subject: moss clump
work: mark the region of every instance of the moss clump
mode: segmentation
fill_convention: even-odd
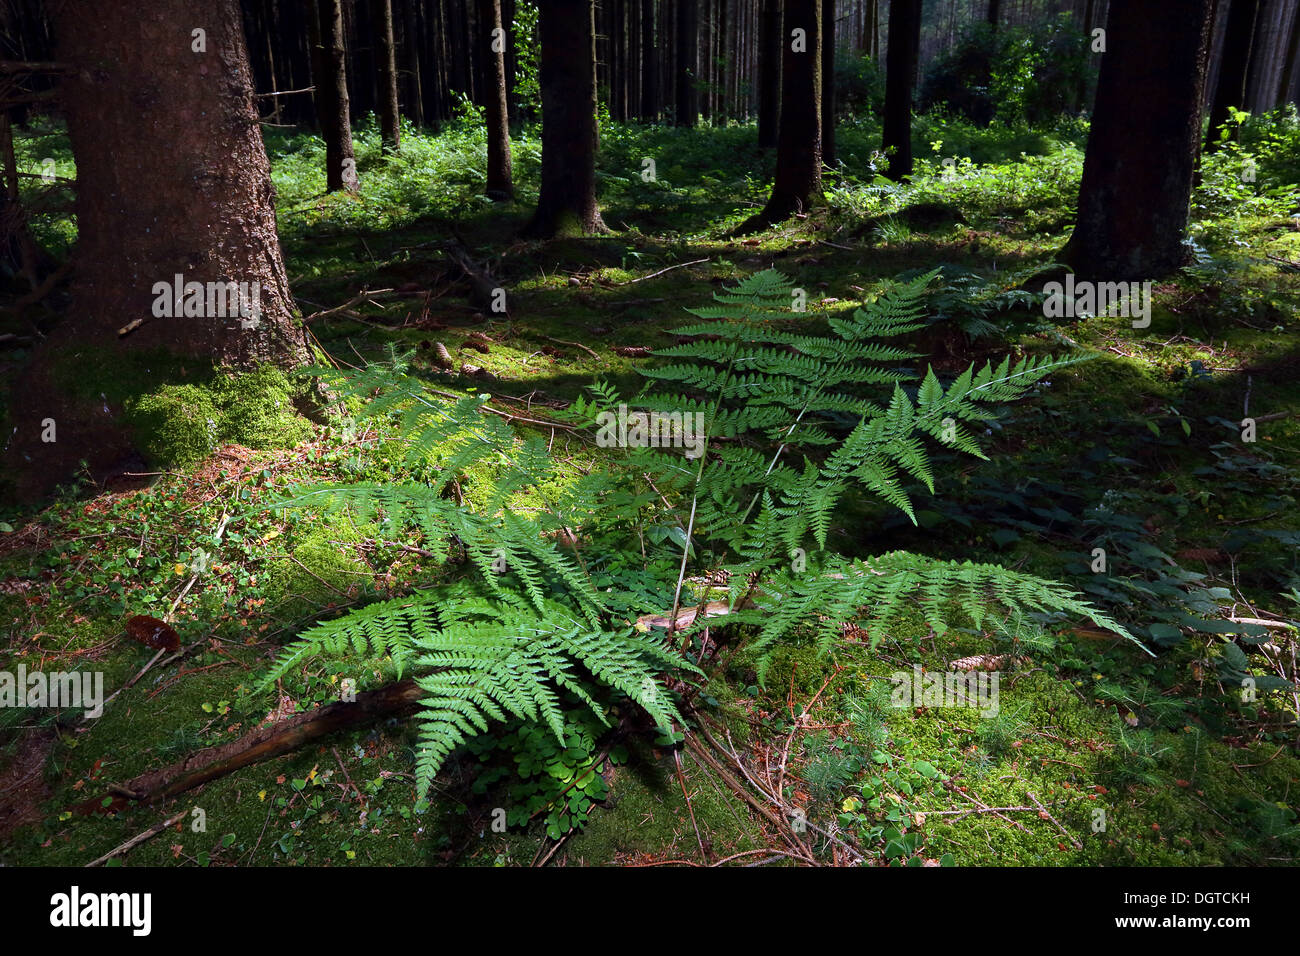
[[[269,365],[242,375],[218,374],[203,384],[167,384],[145,394],[127,398],[124,403],[127,419],[142,449],[156,465],[185,466],[202,459],[224,442],[234,442],[258,449],[293,446],[310,434],[310,425],[295,413],[294,388],[284,371]]]
[[[199,385],[165,385],[154,392],[127,401],[126,410],[129,423],[139,440],[143,450],[154,463],[169,466],[185,466],[205,458],[216,446],[219,439],[221,413],[210,391]]]
[[[294,405],[295,387],[284,371],[272,365],[265,365],[253,372],[233,377],[220,377],[214,382],[213,391],[223,411],[221,424],[222,440],[236,442],[255,448],[290,447],[302,441],[310,434],[310,425],[296,414]]]

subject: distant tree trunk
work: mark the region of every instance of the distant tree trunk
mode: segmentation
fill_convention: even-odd
[[[784,0],[782,98],[775,179],[772,192],[765,209],[741,227],[741,231],[751,231],[783,220],[794,214],[822,201],[821,158],[821,0]]]
[[[1231,108],[1241,109],[1244,104],[1247,73],[1255,30],[1255,23],[1259,10],[1259,0],[1223,0],[1230,3],[1224,38],[1219,76],[1209,116],[1209,126],[1206,144],[1206,150],[1218,148],[1219,128],[1229,121]]]
[[[911,117],[913,88],[916,73],[921,29],[921,0],[891,0],[889,20],[889,41],[886,60],[886,91],[883,130],[883,148],[889,156],[888,177],[896,181],[911,175],[913,168],[911,141]]]
[[[987,22],[995,32],[998,29],[1001,17],[1001,0],[988,0],[987,11]]]
[[[238,0],[153,0],[145,17],[134,0],[64,0],[50,7],[58,36],[58,58],[75,66],[63,81],[61,100],[77,168],[76,220],[78,228],[71,301],[64,321],[45,343],[17,388],[10,418],[19,431],[1,472],[13,474],[22,462],[35,483],[62,481],[83,457],[93,472],[129,451],[119,408],[109,409],[104,401],[81,402],[60,384],[52,363],[63,363],[64,375],[84,364],[108,367],[125,352],[161,351],[203,365],[250,367],[268,361],[288,368],[309,360],[303,327],[295,312],[278,241],[270,168],[260,132]],[[177,318],[158,314],[176,310],[175,279],[203,285]],[[57,442],[42,443],[40,422],[47,417],[57,421]],[[230,296],[228,283],[245,283],[246,297]],[[201,23],[203,42],[190,35]]]
[[[1260,0],[1259,12],[1255,20],[1255,28],[1247,77],[1245,102],[1248,110],[1253,113],[1259,113],[1273,108],[1277,101],[1276,89],[1282,72],[1279,62],[1284,44],[1284,19],[1289,10],[1289,0]]]
[[[1111,4],[1107,26],[1108,51],[1103,59],[1081,183],[1077,225],[1060,259],[1088,279],[1119,281],[1164,277],[1185,262],[1184,246],[1193,174],[1200,140],[1203,99],[1214,0],[1127,0]],[[1149,30],[1152,23],[1163,24],[1159,32]]]
[[[1280,88],[1280,105],[1293,101],[1296,94],[1296,84],[1300,55],[1300,8],[1298,8],[1292,23],[1287,49],[1283,76]]]
[[[524,235],[536,238],[547,238],[559,235],[594,234],[606,231],[596,199],[595,160],[598,144],[594,10],[594,0],[538,0],[541,46],[540,79],[542,106],[542,156],[541,185],[537,210]]]
[[[835,161],[835,59],[836,52],[835,15],[836,0],[822,0],[822,12],[821,121],[822,125],[821,142],[821,157],[824,165],[833,165]]]
[[[867,0],[864,15],[864,32],[863,47],[869,57],[874,60],[878,59],[880,51],[879,43],[880,39],[879,26],[879,0]]]
[[[479,43],[485,43],[491,66],[489,89],[487,91],[486,117],[488,148],[488,165],[485,192],[489,198],[500,201],[507,201],[513,198],[512,170],[505,70],[505,48],[509,41],[508,31],[496,35],[495,31],[502,28],[500,0],[479,0],[480,24],[488,33],[487,38]],[[501,43],[495,42],[499,35]]]
[[[641,104],[640,109],[642,119],[652,121],[657,119],[659,110],[659,53],[656,41],[656,19],[655,0],[641,0],[641,34],[643,71]]]
[[[782,28],[782,0],[762,0],[761,20],[760,25],[758,142],[760,147],[767,148],[777,146],[781,99]]]
[[[356,191],[358,184],[353,144],[351,132],[341,0],[315,0],[312,22],[313,74],[318,117],[326,147],[327,191],[347,190]]]
[[[404,59],[406,64],[407,82],[407,111],[416,127],[423,127],[424,123],[423,93],[421,76],[420,35],[418,20],[418,0],[400,0],[403,8],[403,25]]]
[[[678,0],[676,11],[675,125],[693,127],[698,119],[699,101],[697,82],[699,73],[698,60],[699,22],[697,0]]]
[[[377,57],[380,77],[379,92],[381,139],[384,152],[396,152],[400,147],[400,129],[396,56],[393,25],[392,0],[371,0],[374,20],[373,28],[377,45]]]

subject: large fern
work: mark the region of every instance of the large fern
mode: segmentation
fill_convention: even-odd
[[[760,653],[805,628],[829,651],[844,621],[866,617],[874,640],[911,604],[938,630],[955,611],[974,619],[1037,612],[1082,616],[1124,635],[1124,629],[1060,585],[991,565],[949,562],[898,552],[853,560],[824,551],[837,509],[851,489],[871,494],[913,516],[910,485],[935,488],[928,442],[982,457],[976,429],[1050,373],[1080,358],[1003,360],[943,381],[931,370],[919,375],[907,364],[918,356],[895,340],[923,327],[922,300],[934,272],[895,286],[848,317],[792,314],[790,280],[768,269],[714,296],[714,304],[690,311],[699,321],[676,331],[687,341],[662,351],[665,364],[646,370],[649,386],[636,402],[647,411],[699,412],[706,428],[698,461],[657,448],[630,448],[578,479],[559,483],[546,441],[522,435],[489,409],[487,395],[448,399],[433,395],[401,359],[343,375],[318,369],[340,400],[361,405],[357,416],[401,444],[403,481],[298,487],[273,506],[285,510],[340,512],[383,523],[386,535],[410,535],[447,567],[450,582],[354,610],[308,629],[268,671],[263,687],[316,657],[362,661],[386,655],[426,691],[418,720],[417,777],[422,794],[454,748],[507,718],[540,721],[562,737],[561,692],[583,700],[604,719],[599,699],[610,691],[633,699],[665,730],[681,719],[664,682],[666,672],[698,670],[664,639],[672,633],[688,569],[730,573],[731,613],[708,617],[709,626],[749,625]],[[620,401],[613,388],[599,383],[567,412],[569,427],[588,425]],[[789,553],[804,546],[821,552],[805,574],[792,571]],[[640,617],[667,621],[667,634],[635,626]],[[467,479],[486,486],[472,497],[461,494]],[[575,531],[587,538],[581,551],[572,543]]]

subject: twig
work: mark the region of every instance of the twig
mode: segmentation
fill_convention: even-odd
[[[85,865],[87,867],[97,866],[117,855],[128,851],[152,838],[179,821],[186,815],[187,811],[183,809],[172,816],[142,832],[110,851]]]
[[[1041,803],[1032,792],[1027,791],[1027,795],[1038,807],[1042,816],[1051,821],[1071,842],[1077,850],[1082,850],[1082,844],[1059,823]]]
[[[653,273],[643,276],[618,284],[620,286],[624,286],[634,284],[654,278],[674,270],[710,261],[709,257],[699,259],[671,266]]]

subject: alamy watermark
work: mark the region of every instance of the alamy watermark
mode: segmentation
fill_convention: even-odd
[[[191,317],[206,318],[240,318],[241,326],[246,329],[258,328],[262,312],[260,280],[248,281],[235,281],[185,282],[183,274],[176,274],[172,282],[160,281],[154,284],[151,291],[155,297],[152,309],[153,316],[159,318]]]
[[[891,693],[891,706],[902,708],[925,707],[966,707],[978,710],[981,717],[992,718],[997,716],[999,709],[999,695],[1000,673],[996,671],[970,671],[924,672],[920,664],[914,664],[911,672],[899,671],[892,673],[890,679],[895,685]]]
[[[1076,281],[1074,273],[1067,273],[1064,283],[1053,281],[1045,284],[1044,316],[1048,318],[1073,318],[1116,315],[1125,318],[1132,318],[1132,328],[1143,329],[1150,326],[1152,282],[1148,280],[1141,282],[1093,282],[1085,280]]]
[[[53,672],[49,674],[39,671],[28,672],[25,665],[19,664],[16,673],[0,670],[0,708],[16,707],[25,708],[84,708],[86,718],[97,718],[103,714],[103,672]]]
[[[595,438],[598,447],[629,447],[684,448],[687,459],[698,458],[703,453],[705,438],[704,412],[643,412],[629,411],[626,404],[620,404],[617,411],[603,411],[595,418],[600,428]]]

